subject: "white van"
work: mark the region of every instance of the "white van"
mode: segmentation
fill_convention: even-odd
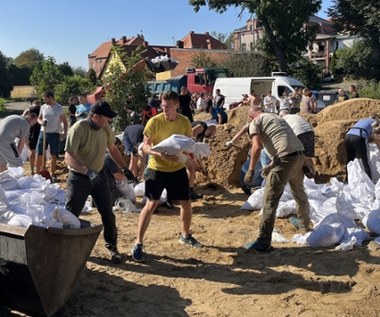
[[[300,82],[294,78],[286,76],[286,73],[272,73],[272,76],[264,77],[241,77],[221,78],[217,78],[213,90],[213,96],[216,96],[216,89],[220,89],[221,93],[225,98],[224,108],[229,111],[230,107],[230,104],[241,100],[243,94],[249,94],[253,91],[259,95],[267,95],[268,91],[272,90],[272,95],[278,99],[280,99],[284,92],[290,93],[294,91],[295,87],[301,90],[306,87]]]

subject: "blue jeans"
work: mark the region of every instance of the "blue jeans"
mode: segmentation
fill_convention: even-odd
[[[115,215],[112,210],[112,200],[109,186],[106,175],[102,170],[96,178],[91,181],[89,177],[85,175],[71,171],[69,173],[66,184],[66,209],[73,213],[78,218],[82,210],[89,195],[91,195],[101,216],[104,229],[104,239],[108,244],[116,245],[117,241],[117,231]]]

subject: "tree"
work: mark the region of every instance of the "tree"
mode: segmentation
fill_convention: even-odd
[[[336,51],[336,69],[339,70],[347,75],[351,75],[356,78],[360,78],[371,79],[375,77],[378,70],[373,62],[373,51],[371,46],[366,43],[366,41],[361,41],[354,44],[352,48],[346,48],[340,49]]]
[[[77,75],[72,76],[68,76],[64,77],[63,81],[58,84],[54,87],[55,96],[57,101],[64,105],[68,105],[68,101],[70,97],[74,95],[78,95],[82,93],[88,93],[94,90],[94,86],[90,80],[84,77]]]
[[[372,68],[376,70],[374,75],[376,79],[380,79],[380,1],[356,0],[333,0],[333,5],[328,10],[328,15],[337,26],[339,31],[362,37],[365,39],[366,44],[372,48]]]
[[[32,70],[36,64],[44,60],[44,55],[38,50],[34,48],[21,52],[14,60],[14,64],[19,68],[28,68]]]
[[[230,56],[221,66],[228,69],[229,73],[236,77],[248,77],[267,76],[271,71],[270,60],[262,54],[251,51],[252,52],[237,52],[230,55]]]
[[[296,62],[314,38],[316,30],[305,26],[308,21],[310,16],[318,12],[321,6],[322,0],[306,0],[302,1],[296,0],[279,1],[273,0],[189,0],[189,4],[193,6],[195,11],[198,12],[201,6],[208,6],[210,10],[214,10],[219,13],[223,13],[229,6],[241,7],[242,12],[245,10],[255,15],[261,22],[265,31],[265,35],[261,42],[259,47],[269,56],[275,56],[280,71],[287,71],[288,65],[294,62]]]
[[[9,97],[13,88],[13,86],[11,76],[9,70],[9,62],[6,56],[0,51],[0,97],[7,98]]]
[[[211,35],[219,41],[223,43],[229,48],[231,48],[233,43],[233,33],[227,34],[219,33],[215,31],[211,32]]]
[[[48,57],[47,59],[40,62],[34,67],[31,78],[31,83],[37,91],[37,95],[40,96],[46,91],[54,91],[55,86],[63,80],[64,76],[60,68],[56,63],[54,57]]]
[[[72,76],[74,75],[73,71],[71,67],[68,63],[69,62],[65,62],[63,63],[58,65],[59,68],[61,72],[64,76]]]
[[[15,58],[10,68],[11,76],[12,74],[14,85],[30,85],[30,77],[35,66],[35,65],[44,60],[44,56],[38,49],[32,48],[21,53]]]
[[[322,66],[321,66],[310,61],[304,58],[302,58],[302,59],[293,65],[292,65],[290,74],[294,77],[296,78],[308,87],[311,88],[315,88],[313,89],[319,88],[322,71]]]
[[[216,62],[210,57],[211,56],[204,51],[202,50],[194,56],[191,61],[194,65],[194,67],[199,68],[212,67],[216,67]]]
[[[94,69],[92,68],[91,68],[87,71],[86,75],[86,79],[87,78],[95,85],[96,85],[98,81],[96,73]]]
[[[128,56],[122,46],[114,45],[111,50],[111,55],[120,57],[121,63],[112,63],[109,67],[108,72],[103,77],[103,85],[106,91],[106,99],[112,106],[112,107],[118,114],[113,123],[115,127],[116,131],[124,131],[125,127],[134,123],[140,123],[139,115],[146,104],[147,91],[145,87],[146,79],[147,75],[145,69],[141,70],[135,66],[142,61],[140,53],[143,49],[143,47],[137,47],[130,56]]]

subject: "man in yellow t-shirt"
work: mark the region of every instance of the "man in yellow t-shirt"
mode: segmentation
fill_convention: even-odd
[[[159,200],[164,189],[167,189],[168,201],[179,200],[181,206],[180,211],[181,227],[182,233],[179,239],[180,244],[188,245],[199,249],[202,245],[194,238],[190,235],[190,229],[192,214],[192,210],[190,197],[189,182],[184,163],[180,162],[178,155],[171,155],[155,151],[151,148],[174,134],[180,134],[191,137],[192,133],[191,125],[188,118],[178,113],[179,101],[179,95],[173,91],[167,91],[162,96],[161,108],[163,112],[149,120],[144,130],[143,152],[149,156],[149,160],[147,172],[147,177],[145,181],[145,195],[148,199],[140,214],[138,225],[136,242],[133,247],[131,253],[133,260],[140,262],[144,262],[143,241],[144,235],[149,225],[152,214],[159,204]]]

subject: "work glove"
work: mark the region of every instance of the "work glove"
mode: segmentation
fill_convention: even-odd
[[[89,169],[88,170],[86,174],[86,176],[88,176],[91,182],[92,181],[99,175],[99,174],[93,170]]]
[[[253,171],[248,169],[244,177],[244,183],[248,184],[251,183],[253,176]]]
[[[123,168],[122,170],[124,174],[128,180],[134,181],[135,178],[133,173],[127,168]]]

